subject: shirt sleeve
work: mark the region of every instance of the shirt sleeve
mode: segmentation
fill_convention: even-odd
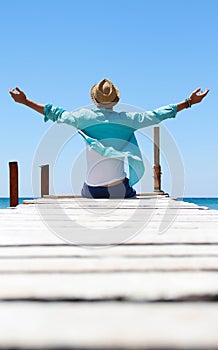
[[[65,123],[67,124],[75,127],[78,128],[79,120],[80,115],[77,113],[69,112],[65,110],[62,108],[53,106],[52,104],[46,104],[44,108],[44,121],[46,122],[49,120],[60,123]]]
[[[171,105],[164,106],[159,108],[152,111],[138,112],[127,112],[126,115],[127,120],[129,125],[130,126],[137,130],[138,129],[146,127],[157,124],[166,119],[175,117],[177,113],[177,105],[175,104],[169,104]]]

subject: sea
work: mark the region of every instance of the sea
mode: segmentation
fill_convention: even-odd
[[[10,207],[10,198],[0,198],[0,209],[4,209]],[[34,198],[26,197],[21,197],[23,198],[19,198],[19,204],[22,204],[23,200],[30,200]]]
[[[205,206],[209,208],[209,209],[218,210],[218,198],[211,198],[213,197],[207,198],[198,198],[194,197],[192,198],[179,198],[179,200],[181,200],[185,202],[188,202],[196,204],[200,206]],[[0,198],[0,209],[8,208],[10,205],[10,199],[8,198]],[[23,200],[29,200],[34,198],[30,198],[24,197],[26,198],[19,198],[19,204],[21,204]]]
[[[200,206],[205,206],[209,208],[209,209],[218,210],[218,198],[208,197],[210,198],[198,198],[194,197],[194,198],[181,198],[178,200],[183,200],[184,202],[188,202],[193,203]]]

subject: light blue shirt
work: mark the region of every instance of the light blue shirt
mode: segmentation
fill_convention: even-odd
[[[175,117],[177,112],[177,104],[171,104],[151,111],[139,112],[117,112],[111,109],[95,107],[91,109],[83,108],[75,112],[69,112],[61,108],[53,106],[52,104],[47,104],[44,109],[44,121],[52,120],[54,122],[65,123],[75,127],[90,147],[104,157],[127,158],[129,167],[129,182],[131,186],[138,182],[144,174],[144,166],[141,153],[134,133],[138,129],[157,124],[166,119]]]

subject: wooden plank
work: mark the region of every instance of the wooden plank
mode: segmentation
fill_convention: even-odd
[[[92,249],[75,246],[66,245],[60,246],[56,245],[50,246],[18,246],[12,247],[8,246],[4,247],[0,247],[0,259],[5,258],[38,258],[40,257],[47,258],[56,257],[54,258],[73,257],[81,258],[88,257],[122,257],[133,257],[137,258],[158,257],[207,257],[207,256],[214,257],[218,257],[218,245],[192,245],[194,244],[186,245],[160,245],[157,244],[153,245],[122,245],[114,246],[98,249]]]
[[[109,220],[116,220],[120,219],[120,221],[130,218],[134,219],[134,221],[145,221],[145,222],[149,220],[153,223],[160,222],[168,222],[172,221],[172,215],[174,215],[173,222],[195,222],[200,223],[204,222],[210,224],[213,222],[218,224],[218,215],[195,215],[195,213],[183,213],[183,214],[172,211],[165,213],[160,211],[150,212],[145,210],[141,211],[136,215],[130,210],[122,211],[118,209],[117,212],[109,213],[101,213],[101,215],[98,214],[97,210],[92,210],[92,213],[83,211],[79,211],[67,210],[65,208],[64,212],[56,210],[50,210],[42,213],[45,218],[49,220],[54,220],[59,221],[63,218],[66,220],[75,219],[75,218],[83,220],[86,216],[89,220],[93,220],[93,217],[103,221]],[[1,217],[1,229],[4,227],[8,227],[16,225],[17,222],[24,225],[29,226],[33,223],[37,225],[43,224],[43,217],[40,217],[39,214],[33,213],[29,213],[29,215],[20,215],[16,217],[12,215],[6,215],[3,217]]]
[[[115,303],[96,304],[72,303],[49,304],[39,303],[28,304],[24,303],[1,303],[0,310],[1,348],[38,348],[48,349],[63,348],[104,349],[108,348],[113,349],[179,349],[217,349],[218,339],[218,305],[205,303],[199,304],[146,304],[142,305]]]
[[[62,258],[51,258],[47,259],[43,258],[34,258],[36,259],[29,258],[23,259],[24,258],[15,259],[0,259],[0,274],[5,273],[13,273],[17,272],[26,273],[42,272],[49,273],[57,272],[70,273],[98,272],[100,273],[109,272],[113,272],[115,273],[124,271],[128,272],[169,271],[218,271],[218,257],[212,257],[209,256],[205,257],[191,257],[187,258],[179,257],[167,257],[129,258],[116,257],[104,258],[98,258],[94,257],[90,258],[74,258],[70,257]]]
[[[58,199],[47,199],[43,198],[35,201],[36,205],[56,206],[61,205],[66,206],[64,205],[83,208],[89,207],[94,208],[113,208],[117,207],[122,208],[147,207],[149,208],[158,207],[164,207],[181,208],[181,209],[185,208],[189,208],[199,210],[200,208],[209,209],[204,206],[198,206],[193,203],[184,202],[180,201],[175,201],[171,199],[165,198],[160,200],[158,197],[154,198],[140,198],[133,199],[115,199],[111,200],[105,199],[89,199],[89,200],[81,198],[77,199],[70,199],[66,200]],[[31,208],[33,205],[22,205],[26,208]]]
[[[119,228],[121,230],[125,229],[124,225],[127,224],[129,228],[133,227],[131,228],[133,233],[143,229],[148,232],[153,233],[157,233],[159,228],[160,224],[165,224],[169,226],[169,230],[188,230],[209,232],[213,232],[214,230],[218,230],[218,222],[213,222],[207,223],[206,221],[198,222],[187,222],[185,221],[181,222],[177,222],[176,220],[172,222],[168,221],[154,221],[151,219],[145,219],[141,218],[137,219],[137,217],[130,222],[130,218],[108,218],[104,220],[100,217],[93,217],[89,220],[85,222],[85,216],[78,218],[80,217],[60,217],[59,219],[55,218],[45,217],[45,222],[48,226],[47,230],[49,230],[49,225],[53,230],[54,226],[56,228],[58,233],[58,228],[69,229],[69,230],[74,229],[76,223],[78,230],[83,230],[84,227],[88,229],[90,228],[98,230],[100,229],[104,230],[108,229],[112,227],[117,228],[122,224],[123,226]],[[39,222],[35,224],[31,228],[31,223],[28,224],[20,221],[21,227],[17,227],[16,223],[12,223],[9,225],[2,225],[0,232],[4,233],[10,231],[32,231],[34,232],[42,230],[46,231],[46,227]]]
[[[168,230],[167,233],[160,234],[156,231],[150,232],[145,230],[145,234],[140,234],[128,240],[122,241],[119,240],[113,244],[139,245],[144,245],[155,244],[162,245],[176,244],[180,245],[189,244],[218,244],[218,235],[212,230],[208,231],[206,230],[201,232],[197,230],[183,230]],[[67,244],[66,241],[59,238],[47,229],[33,232],[29,230],[19,230],[15,233],[14,230],[6,231],[0,234],[0,246],[8,246],[37,245],[60,245]],[[71,244],[84,246],[87,247],[97,246],[102,247],[110,247],[110,244],[104,243],[102,241],[96,242],[93,239],[93,243],[89,242],[90,243],[78,243],[73,234],[68,237],[71,242]],[[85,233],[81,229],[81,234]]]
[[[126,273],[128,272],[88,273],[88,272],[81,274],[76,273],[72,274],[62,273],[44,273],[24,274],[20,273],[14,274],[1,274],[0,301],[5,300],[33,300],[33,299],[50,301],[61,300],[77,300],[90,301],[97,300],[101,301],[110,300],[122,300],[138,302],[173,301],[189,301],[218,300],[218,285],[217,272],[171,272],[167,272]]]

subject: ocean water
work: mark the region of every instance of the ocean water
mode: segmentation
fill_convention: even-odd
[[[0,198],[0,209],[4,209],[9,207],[10,205],[10,199],[8,198]],[[19,198],[19,204],[22,204],[22,201],[27,199],[30,200],[28,199],[32,199],[34,198],[30,198],[24,197],[26,198],[21,197],[23,198]]]
[[[218,198],[197,198],[193,197],[195,198],[183,198],[179,200],[181,200],[199,205],[200,206],[205,206],[211,209],[218,210]]]

